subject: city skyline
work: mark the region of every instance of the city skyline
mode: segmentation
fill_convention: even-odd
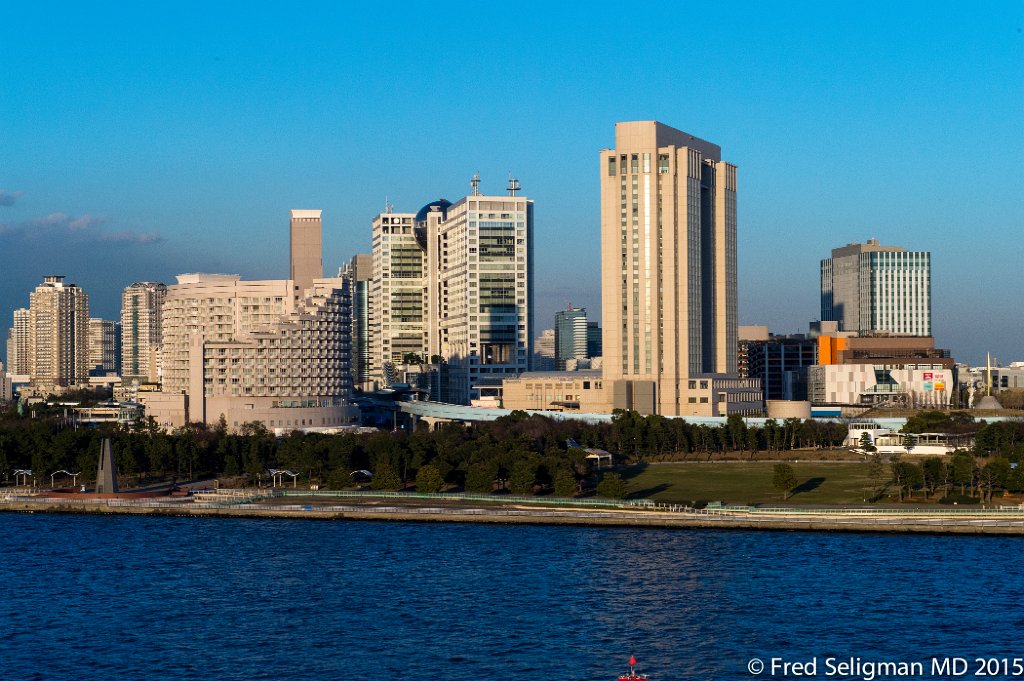
[[[146,15],[72,7],[55,19],[32,7],[14,7],[0,34],[10,73],[0,92],[0,314],[5,328],[42,275],[64,273],[90,294],[90,311],[105,320],[118,318],[121,291],[136,280],[164,281],[188,271],[237,273],[247,278],[286,278],[277,256],[288,244],[280,229],[282,211],[298,206],[324,210],[324,272],[369,249],[371,220],[388,198],[397,205],[417,206],[444,196],[453,201],[479,170],[485,193],[499,193],[511,170],[536,203],[538,332],[567,303],[600,310],[599,189],[594,153],[613,144],[610,125],[623,120],[662,120],[729,148],[729,160],[739,165],[739,321],[782,333],[803,330],[818,314],[818,260],[833,247],[873,238],[933,254],[933,335],[959,360],[979,364],[987,351],[1006,361],[1022,358],[1011,285],[1024,219],[1019,193],[1024,152],[1021,5],[1005,2],[974,13],[966,8],[754,5],[717,9],[690,18],[691,30],[732,56],[693,63],[690,52],[659,47],[677,39],[677,13],[655,8],[640,22],[550,8],[498,46],[478,32],[497,11],[478,7],[466,17],[450,12],[445,27],[468,36],[463,45],[433,44],[421,37],[433,14],[364,9],[353,23],[328,8],[240,16],[213,8],[197,23],[188,5],[143,32]],[[51,40],[40,46],[17,26],[46,24]],[[421,48],[377,48],[380,35]],[[969,159],[981,166],[979,182],[963,179]],[[287,37],[301,32],[303,49]]]

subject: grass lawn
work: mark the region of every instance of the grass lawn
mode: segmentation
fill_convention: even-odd
[[[690,463],[641,465],[623,468],[618,471],[627,482],[630,498],[647,498],[666,503],[684,503],[692,501],[719,501],[758,504],[782,503],[782,494],[773,487],[773,462],[724,462],[720,463]],[[859,462],[808,462],[791,464],[798,481],[798,488],[785,504],[863,504],[865,499],[871,498],[877,486],[870,478],[867,464]]]

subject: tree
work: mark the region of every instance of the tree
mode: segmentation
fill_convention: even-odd
[[[1009,460],[1002,457],[994,457],[982,467],[979,473],[979,485],[982,491],[983,499],[984,502],[991,502],[993,489],[996,487],[1001,487],[1005,488],[1012,472]]]
[[[861,436],[859,442],[861,450],[867,453],[873,453],[878,450],[873,444],[873,440],[870,432],[864,431]]]
[[[376,469],[371,484],[371,489],[381,491],[392,491],[400,489],[402,483],[394,469],[388,462],[381,462]]]
[[[731,449],[737,451],[746,448],[747,444],[747,428],[743,417],[738,414],[729,414],[727,418],[726,427],[728,433]]]
[[[572,472],[566,469],[560,469],[554,474],[553,484],[555,496],[562,497],[571,497],[575,496],[576,490],[576,479]]]
[[[876,489],[881,489],[885,474],[885,469],[880,456],[875,455],[871,457],[868,466],[868,472],[869,476],[875,484]]]
[[[892,480],[897,488],[898,498],[901,503],[905,492],[909,498],[914,487],[923,481],[923,476],[921,468],[915,464],[907,462],[903,462],[896,458],[891,465],[892,475]]]
[[[922,461],[922,467],[923,481],[925,492],[925,498],[928,498],[929,493],[934,493],[943,483],[945,475],[945,466],[941,459],[937,457],[931,457]]]
[[[621,499],[625,497],[627,490],[626,483],[618,473],[606,473],[597,487],[597,495],[609,499]]]
[[[902,439],[902,445],[906,452],[909,454],[914,447],[916,442],[913,434],[909,433],[905,433]]]
[[[493,490],[494,481],[497,476],[497,469],[496,465],[487,463],[479,463],[469,466],[466,474],[465,489],[467,492],[480,494],[490,494]]]
[[[965,486],[969,484],[973,484],[975,467],[973,457],[967,452],[958,451],[953,454],[950,464],[952,471],[952,479],[955,484],[961,485],[961,495],[966,494]]]
[[[444,486],[444,480],[437,468],[431,465],[425,465],[418,470],[416,478],[416,486],[417,492],[424,493],[433,493],[438,491]]]
[[[538,466],[536,461],[531,458],[524,458],[516,461],[512,466],[509,478],[509,487],[513,494],[524,496],[532,493],[532,489],[535,482]]]
[[[773,486],[778,490],[783,493],[783,499],[786,500],[790,497],[791,492],[796,486],[798,481],[792,467],[788,464],[779,463],[773,467]]]

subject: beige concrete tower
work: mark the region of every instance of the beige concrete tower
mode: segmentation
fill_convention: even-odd
[[[654,121],[616,123],[616,149],[601,151],[602,297],[604,376],[611,406],[667,415],[743,413],[757,410],[756,399],[746,383],[735,383],[737,337],[736,166],[722,160],[719,146]]]
[[[30,373],[33,386],[43,392],[69,387],[87,382],[89,352],[88,295],[75,284],[65,284],[63,276],[46,276],[43,282],[30,295]]]
[[[290,231],[290,278],[295,284],[295,298],[303,298],[306,290],[312,287],[314,280],[323,278],[322,252],[322,210],[291,210]]]

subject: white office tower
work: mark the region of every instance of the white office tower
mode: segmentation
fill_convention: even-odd
[[[477,191],[479,179],[473,178],[473,193],[453,204],[443,199],[426,204],[416,215],[385,212],[374,219],[373,331],[373,363],[378,375],[384,375],[385,364],[407,364],[417,356],[443,374],[441,400],[465,404],[494,401],[500,396],[502,379],[529,370],[531,359],[531,335],[533,327],[532,262],[533,201],[520,195],[519,181],[510,180],[506,195],[486,196]]]

